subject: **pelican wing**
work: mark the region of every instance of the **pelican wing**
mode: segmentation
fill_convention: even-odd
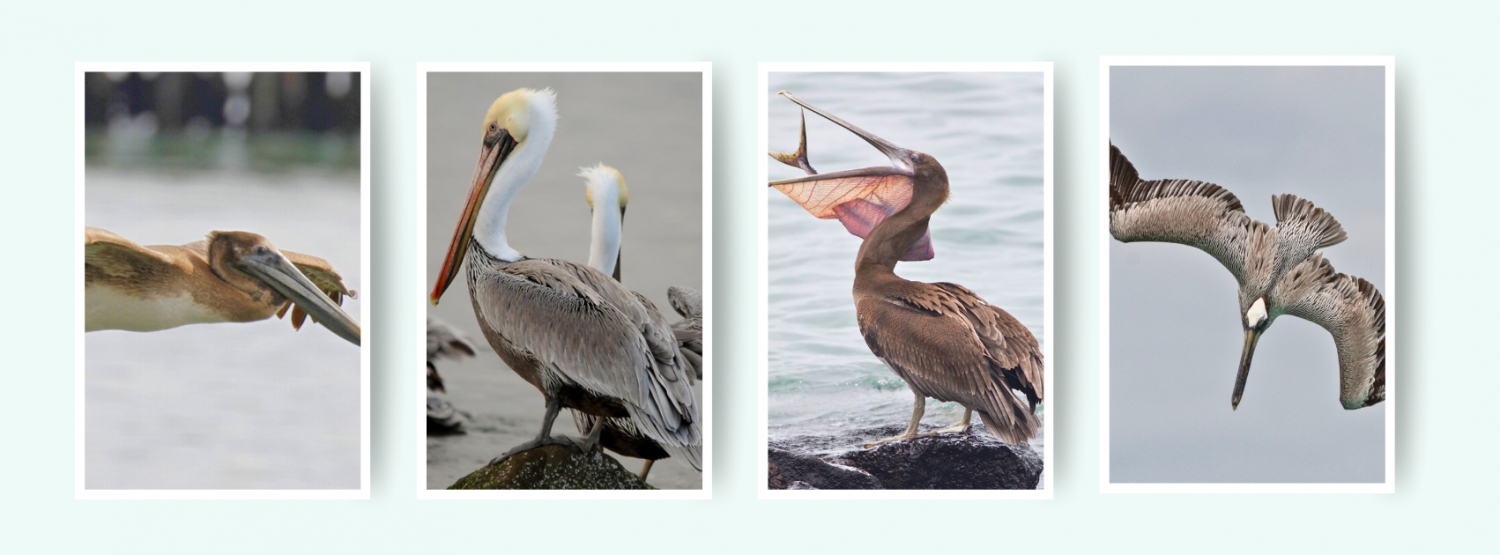
[[[479,314],[491,330],[578,386],[621,402],[640,431],[696,468],[701,468],[701,440],[700,419],[686,371],[669,328],[657,322],[631,292],[598,270],[562,260],[548,259],[526,259],[504,265],[498,272],[476,272],[471,284]],[[578,276],[588,274],[586,281]]]
[[[125,290],[144,288],[171,272],[177,271],[174,263],[161,253],[140,245],[106,230],[90,227],[85,227],[85,279],[87,283],[105,282]]]
[[[701,296],[697,290],[674,286],[669,288],[668,297],[674,309],[683,319],[671,325],[683,356],[687,359],[692,368],[696,379],[702,380],[702,363],[703,347],[702,336],[703,324]]]
[[[893,167],[875,167],[812,175],[771,182],[771,186],[781,191],[813,215],[821,219],[837,219],[854,235],[864,238],[882,221],[908,205],[914,192],[911,171]],[[930,260],[934,254],[929,231],[900,259],[904,261]]]
[[[1335,220],[1332,215],[1308,201],[1294,195],[1273,195],[1273,207],[1276,218],[1276,271],[1279,276],[1305,260],[1319,249],[1336,245],[1346,240],[1347,236],[1340,223]]]
[[[1279,280],[1270,296],[1272,311],[1299,317],[1315,323],[1329,331],[1334,339],[1339,357],[1341,390],[1340,399],[1344,408],[1353,410],[1376,404],[1384,400],[1385,368],[1385,310],[1382,294],[1366,280],[1336,272],[1331,264],[1318,253],[1299,264]]]
[[[1215,184],[1188,180],[1141,180],[1132,164],[1112,143],[1110,149],[1110,233],[1121,242],[1150,241],[1180,243],[1204,250],[1226,267],[1241,283],[1245,283],[1246,250],[1275,237],[1270,227],[1247,216],[1239,200],[1230,192]],[[1247,269],[1259,273],[1261,268]]]
[[[948,283],[933,284],[907,282],[900,294],[864,297],[858,301],[859,326],[869,348],[920,394],[945,401],[956,402],[979,412],[987,428],[997,437],[1011,444],[1026,443],[1041,427],[1033,409],[1042,396],[1042,361],[1034,336],[1009,315],[993,307],[963,287]],[[1029,403],[1018,398],[1012,390],[1022,390]]]

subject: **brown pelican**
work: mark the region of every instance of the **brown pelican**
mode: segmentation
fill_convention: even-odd
[[[554,135],[557,119],[553,91],[519,89],[498,97],[483,120],[480,155],[467,200],[431,296],[434,305],[457,275],[461,264],[468,264],[468,283],[477,319],[487,340],[509,367],[543,393],[547,408],[538,437],[501,457],[545,444],[572,444],[586,451],[596,446],[603,427],[596,424],[583,441],[551,436],[551,426],[564,407],[603,417],[629,418],[640,432],[695,468],[701,468],[701,429],[686,360],[681,356],[672,330],[654,310],[642,305],[637,296],[600,271],[564,260],[527,258],[507,244],[504,223],[513,198],[536,171]]]
[[[592,222],[589,266],[620,281],[620,268],[623,219],[628,205],[628,187],[623,176],[617,169],[602,164],[581,170],[579,176],[585,178],[585,200],[590,205]],[[654,441],[640,432],[629,418],[604,418],[600,446],[622,455],[646,460],[639,477],[644,481],[656,460],[667,458],[671,455]],[[673,307],[685,318],[672,326],[681,354],[692,369],[694,378],[701,379],[701,299],[695,290],[673,287],[668,290]],[[572,411],[578,430],[591,430],[599,419],[581,411]],[[656,314],[660,314],[647,297],[636,294],[641,304]]]
[[[1012,445],[1034,438],[1041,423],[1034,410],[1043,397],[1043,359],[1034,336],[1019,321],[966,288],[952,283],[924,283],[905,280],[893,272],[898,261],[930,260],[934,255],[928,228],[930,216],[947,200],[949,191],[947,173],[933,156],[897,146],[781,91],[781,95],[864,139],[890,159],[892,165],[818,174],[806,162],[805,125],[797,154],[772,156],[789,165],[802,168],[810,175],[769,183],[819,218],[838,218],[851,233],[864,238],[857,255],[853,293],[860,330],[870,350],[907,383],[915,395],[913,415],[905,433],[870,445],[922,436],[966,431],[976,410],[991,433]],[[917,434],[927,396],[965,406],[965,415],[959,424],[928,434]]]
[[[1279,315],[1291,315],[1314,322],[1332,333],[1338,351],[1341,379],[1340,401],[1345,409],[1357,409],[1381,402],[1384,397],[1385,349],[1384,297],[1368,281],[1336,272],[1317,250],[1342,243],[1347,237],[1341,225],[1328,212],[1295,195],[1273,195],[1272,204],[1277,222],[1274,227],[1248,217],[1237,197],[1216,184],[1187,180],[1141,180],[1131,162],[1111,143],[1110,148],[1110,232],[1119,242],[1152,241],[1180,243],[1204,250],[1225,266],[1237,280],[1244,344],[1232,398],[1232,408],[1238,409],[1257,341]]]
[[[249,232],[211,232],[205,240],[179,246],[164,245],[142,246],[101,228],[85,228],[86,330],[156,331],[190,324],[256,321],[283,315],[292,307],[292,325],[299,330],[307,316],[353,344],[360,344],[361,329],[339,306],[344,296],[354,296],[331,265],[320,258],[277,249],[265,237]]]
[[[439,394],[446,392],[445,384],[436,367],[436,362],[442,360],[455,360],[474,357],[476,353],[474,346],[468,338],[456,328],[436,318],[429,316],[427,320],[427,435],[444,435],[462,433],[461,412]]]

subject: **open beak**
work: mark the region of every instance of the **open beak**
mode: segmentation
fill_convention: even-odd
[[[786,91],[780,91],[778,94],[840,126],[860,137],[887,156],[893,165],[909,171],[912,169],[912,162],[913,152],[897,146],[881,138],[847,122],[833,115],[805,103]],[[805,159],[805,147],[800,152]],[[805,127],[804,129],[804,143],[805,141]]]
[[[430,302],[435,306],[457,274],[468,248],[480,207],[486,196],[498,170],[514,149],[517,143],[506,130],[502,129],[486,137],[483,143],[480,157],[471,181],[471,187],[437,280],[430,297]]]
[[[914,195],[913,168],[916,154],[865,131],[835,116],[803,102],[784,90],[780,95],[857,135],[889,158],[892,166],[880,166],[818,174],[808,162],[805,134],[805,119],[798,151],[792,154],[772,153],[772,157],[786,164],[801,168],[810,174],[802,177],[774,181],[768,184],[786,194],[819,219],[839,219],[849,232],[864,239],[879,223],[907,206]],[[930,260],[935,256],[930,232],[919,239],[899,260],[908,261]]]
[[[1256,328],[1250,328],[1245,331],[1245,341],[1242,352],[1242,356],[1234,388],[1232,400],[1232,410],[1236,410],[1242,396],[1246,383],[1252,360],[1254,350],[1263,331]]]
[[[264,282],[332,332],[356,345],[361,344],[361,331],[358,324],[280,253],[273,249],[264,254],[252,254],[240,260],[240,268],[248,274]]]

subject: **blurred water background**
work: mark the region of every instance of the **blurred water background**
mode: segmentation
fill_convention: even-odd
[[[328,259],[351,289],[364,292],[360,261],[359,74],[341,73],[88,73],[86,84],[85,224],[110,230],[142,245],[183,244],[200,240],[211,231],[250,231],[264,235],[279,248]],[[311,322],[296,333],[287,320],[193,325],[155,332],[99,331],[85,334],[85,449],[87,489],[357,489],[360,485],[360,349]],[[344,309],[360,321],[366,296],[344,302]]]
[[[1041,73],[773,73],[769,74],[768,150],[790,152],[797,148],[800,107],[776,94],[780,89],[901,147],[928,153],[944,165],[950,180],[951,200],[934,214],[930,223],[936,255],[932,261],[900,263],[896,273],[909,280],[959,283],[1015,316],[1042,341],[1044,300],[1044,85]],[[817,220],[782,193],[772,190],[768,196],[769,435],[773,438],[906,423],[910,416],[914,397],[903,381],[871,354],[859,332],[852,297],[854,260],[861,241],[833,220]],[[817,115],[807,113],[808,160],[819,173],[888,164],[888,159],[861,139]],[[946,426],[963,417],[961,405],[928,401],[924,423]],[[770,161],[770,180],[804,176],[802,171]],[[1031,443],[1040,453],[1045,438],[1040,436]]]

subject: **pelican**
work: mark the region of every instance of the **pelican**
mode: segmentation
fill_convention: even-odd
[[[1339,244],[1348,238],[1342,227],[1328,212],[1295,195],[1273,195],[1272,204],[1277,222],[1274,227],[1248,217],[1237,197],[1214,183],[1186,180],[1142,180],[1129,160],[1111,143],[1110,148],[1110,232],[1120,242],[1151,241],[1179,243],[1202,249],[1224,265],[1237,280],[1244,346],[1232,397],[1232,410],[1240,403],[1257,341],[1279,315],[1292,315],[1315,323],[1331,332],[1338,352],[1341,382],[1340,402],[1348,411],[1379,403],[1384,399],[1385,351],[1384,297],[1366,280],[1336,272],[1317,250]]]
[[[548,444],[572,445],[586,452],[597,446],[603,425],[594,425],[583,440],[552,436],[551,427],[564,407],[600,417],[629,418],[641,433],[695,468],[701,468],[701,433],[699,413],[691,388],[688,362],[681,355],[672,330],[654,311],[641,304],[638,297],[603,272],[564,260],[527,258],[506,241],[505,222],[512,200],[537,170],[553,138],[557,121],[554,92],[521,89],[501,95],[492,105],[483,120],[481,151],[468,196],[430,299],[435,305],[465,262],[473,307],[483,334],[506,365],[543,393],[547,407],[537,439],[517,447],[494,461],[525,450]]]
[[[619,281],[623,221],[628,203],[628,187],[623,176],[617,169],[602,164],[584,169],[578,174],[585,179],[585,200],[590,206],[592,222],[589,266]],[[678,343],[681,355],[687,360],[695,378],[701,379],[701,298],[696,291],[672,286],[669,290],[669,298],[674,308],[684,319],[671,326]],[[628,418],[604,418],[600,446],[625,456],[646,460],[639,475],[642,480],[646,479],[655,461],[671,456],[660,445],[640,432]],[[581,411],[572,411],[578,430],[591,430],[599,419]],[[648,298],[637,294],[640,303],[655,314],[660,314]],[[614,211],[606,203],[613,202]],[[594,199],[600,199],[597,206]]]
[[[436,318],[429,316],[427,320],[427,425],[428,435],[442,435],[462,433],[461,412],[438,393],[446,393],[445,385],[436,367],[436,362],[442,360],[455,360],[474,357],[476,352],[472,342],[458,329]]]
[[[928,260],[935,256],[928,227],[930,216],[949,198],[947,172],[933,156],[897,146],[781,91],[780,95],[859,136],[888,157],[892,165],[817,174],[806,161],[805,119],[797,154],[771,154],[779,161],[804,170],[809,175],[769,183],[819,218],[839,220],[852,234],[864,238],[856,259],[853,293],[859,328],[871,352],[908,384],[915,396],[912,418],[906,432],[866,446],[918,437],[966,431],[976,410],[990,433],[1010,444],[1021,444],[1035,437],[1041,423],[1034,410],[1043,397],[1043,358],[1035,338],[1017,319],[958,284],[911,282],[893,273],[897,262]],[[961,404],[966,410],[960,423],[931,433],[917,434],[927,397]]]
[[[324,259],[277,249],[265,237],[249,232],[211,232],[205,240],[178,246],[166,245],[142,246],[104,229],[85,227],[86,331],[106,330],[155,331],[191,324],[256,321],[283,315],[293,306],[291,323],[299,331],[307,315],[350,343],[360,344],[361,329],[339,306],[344,296],[354,297],[356,293],[346,288],[339,274]]]

